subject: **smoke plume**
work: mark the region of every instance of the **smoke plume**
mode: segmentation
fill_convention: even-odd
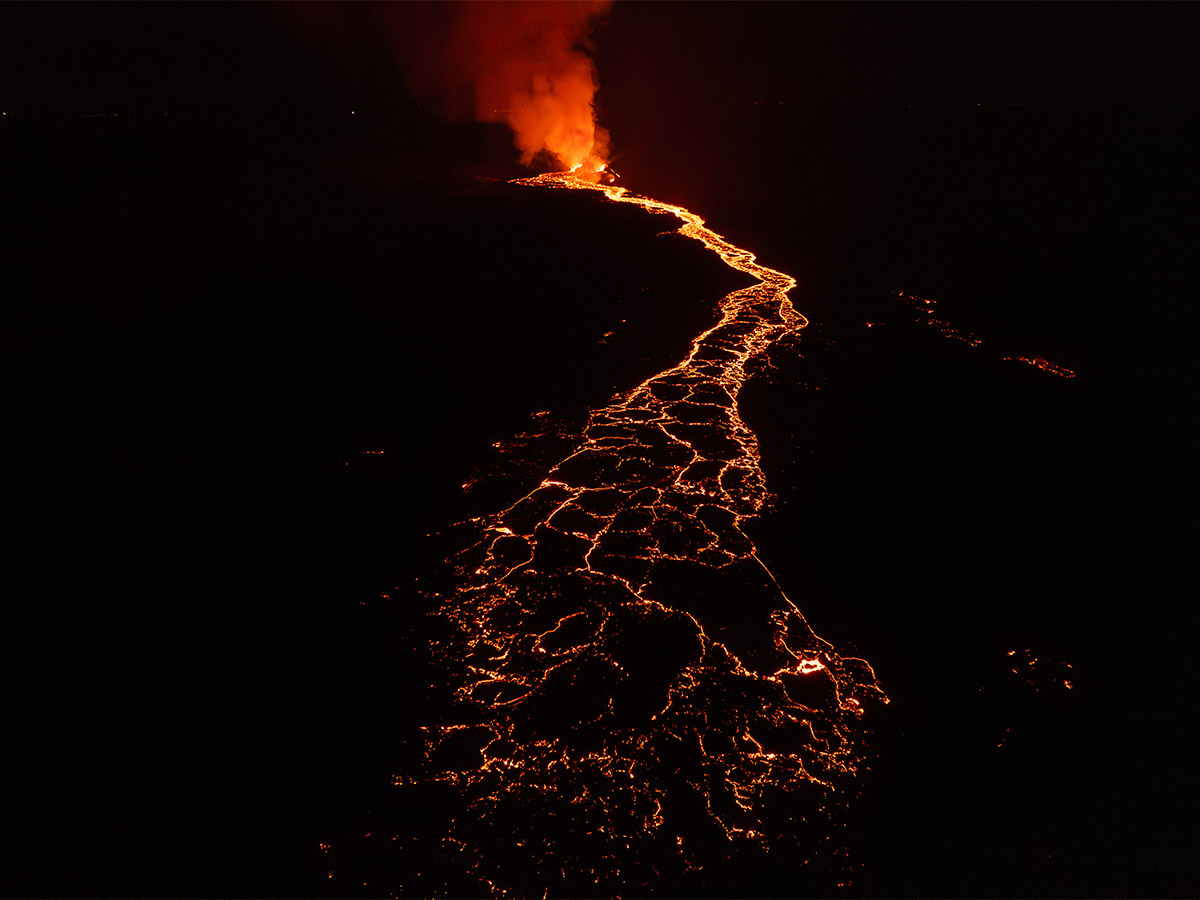
[[[587,0],[580,2],[455,2],[422,9],[420,27],[405,27],[396,35],[409,91],[416,97],[435,101],[450,118],[508,123],[523,163],[528,164],[543,152],[554,156],[564,169],[578,169],[584,173],[600,171],[606,159],[608,133],[595,125],[593,100],[596,89],[595,66],[587,51],[592,19],[610,8],[610,0]]]

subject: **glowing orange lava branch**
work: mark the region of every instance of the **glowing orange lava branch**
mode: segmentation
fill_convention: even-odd
[[[805,824],[827,818],[862,757],[860,719],[868,702],[887,702],[867,662],[842,655],[811,631],[799,609],[780,589],[741,527],[768,499],[756,439],[739,415],[738,398],[750,360],[807,323],[787,298],[795,279],[757,263],[753,254],[729,243],[688,210],[564,173],[522,180],[532,186],[590,191],[682,220],[679,230],[758,282],[722,298],[718,323],[697,336],[684,360],[627,391],[592,413],[575,450],[551,468],[534,490],[498,514],[472,520],[473,540],[452,559],[459,587],[435,609],[434,668],[421,771],[394,780],[401,791],[436,783],[452,788],[463,810],[443,839],[454,861],[494,892],[611,893],[632,880],[688,871],[751,847],[814,854],[827,844]],[[502,850],[489,847],[485,834],[513,835]]]
[[[944,336],[950,339],[960,341],[972,347],[978,347],[984,342],[970,334],[964,336],[947,322],[932,315],[938,302],[930,298],[917,296],[907,291],[900,291],[897,298],[917,312],[918,316],[917,320],[932,326]],[[1068,379],[1076,377],[1075,371],[1051,362],[1044,357],[1006,356],[1002,360],[1022,362],[1054,375]],[[871,327],[876,324],[868,322],[866,326]]]

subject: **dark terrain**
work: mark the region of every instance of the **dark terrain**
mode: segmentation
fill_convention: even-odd
[[[14,591],[11,603],[7,684],[13,727],[8,848],[20,862],[10,892],[29,895],[306,895],[325,888],[318,842],[360,813],[368,790],[389,776],[388,729],[405,715],[405,661],[392,643],[417,613],[402,588],[430,564],[426,535],[487,506],[486,491],[465,499],[459,485],[489,463],[488,445],[538,423],[541,409],[573,422],[614,390],[673,363],[711,318],[716,299],[740,282],[692,241],[655,235],[667,226],[634,214],[591,213],[529,189],[477,177],[479,147],[496,146],[496,133],[473,126],[421,138],[445,141],[440,168],[406,159],[413,131],[289,119],[272,123],[58,118],[5,120],[5,379],[10,412]]]
[[[3,120],[4,381],[9,412],[10,570],[5,677],[9,725],[5,894],[45,896],[306,896],[326,889],[317,843],[350,828],[389,774],[391,724],[405,716],[408,672],[399,637],[416,613],[403,588],[429,565],[425,536],[504,498],[504,487],[465,496],[458,487],[540,409],[570,423],[612,392],[674,362],[736,280],[698,245],[657,234],[674,223],[478,178],[517,177],[504,133],[482,126],[440,130],[414,114],[399,127],[384,121],[19,118]],[[820,140],[762,109],[732,112],[736,127],[762,128],[754,160],[699,157],[689,170],[666,165],[681,149],[628,146],[621,169],[633,191],[689,204],[689,180],[708,170],[730,173],[700,211],[712,226],[801,281],[792,299],[813,324],[742,397],[778,505],[753,534],[762,555],[819,634],[870,659],[894,702],[877,723],[877,758],[852,827],[864,867],[852,890],[871,895],[1195,895],[1190,643],[1191,359],[1196,120],[1192,109],[1092,110],[930,110],[848,119],[826,111]],[[938,299],[938,316],[985,341],[972,349],[914,321],[898,290]],[[1012,675],[1007,651],[1072,664],[1070,692],[1045,669]],[[1000,357],[1037,354],[1079,372],[1068,381]],[[787,895],[787,884],[724,884],[716,873],[713,893]]]

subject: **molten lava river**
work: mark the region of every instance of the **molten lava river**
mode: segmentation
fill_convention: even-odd
[[[807,324],[788,298],[795,279],[756,263],[754,255],[729,243],[688,210],[561,173],[521,180],[530,188],[601,192],[600,202],[627,203],[683,221],[677,229],[758,282],[722,298],[719,322],[695,338],[686,358],[592,411],[574,450],[550,468],[533,490],[504,510],[465,523],[469,535],[452,558],[456,586],[432,600],[430,662],[419,732],[393,780],[389,833],[374,833],[382,885],[365,886],[399,895],[631,896],[697,890],[707,870],[746,872],[777,865],[850,868],[837,831],[864,755],[862,718],[871,705],[887,702],[867,661],[842,655],[810,629],[800,609],[784,594],[742,529],[768,499],[754,435],[739,417],[738,396],[752,358]]]

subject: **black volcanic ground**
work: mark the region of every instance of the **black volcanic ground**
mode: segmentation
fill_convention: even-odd
[[[674,363],[713,318],[716,300],[746,282],[693,242],[654,235],[673,226],[627,210],[600,213],[558,197],[406,160],[387,135],[347,133],[324,146],[294,122],[267,137],[244,123],[84,119],[6,122],[6,269],[11,286],[4,366],[19,429],[14,466],[20,570],[14,702],[25,736],[14,764],[25,773],[13,820],[29,873],[20,892],[59,894],[305,894],[323,874],[314,841],[364,806],[364,788],[390,775],[387,733],[405,705],[402,667],[386,627],[395,611],[402,629],[414,610],[383,608],[377,593],[408,582],[429,557],[424,535],[490,506],[487,485],[465,499],[458,485],[496,462],[490,444],[536,424],[539,410],[573,423],[614,391]]]
[[[408,664],[395,637],[415,611],[376,597],[423,570],[424,535],[504,498],[504,480],[463,496],[457,485],[495,463],[488,446],[528,427],[539,409],[570,423],[612,391],[675,362],[723,294],[742,283],[697,244],[655,235],[668,226],[632,210],[485,181],[465,161],[497,140],[482,129],[450,146],[462,164],[426,168],[376,134],[286,125],[83,119],[3,122],[4,374],[12,427],[16,585],[8,615],[12,748],[8,849],[21,860],[14,895],[305,895],[323,889],[316,841],[350,827],[390,768],[391,723],[405,715]],[[833,208],[834,186],[805,207],[798,177],[825,158],[810,143],[806,165],[770,162],[776,206],[717,198],[709,225],[731,236],[763,234],[762,261],[801,279],[793,303],[813,321],[797,348],[741,395],[777,505],[751,535],[817,633],[870,659],[894,702],[878,720],[878,758],[854,824],[864,867],[856,890],[873,895],[1193,895],[1189,691],[1195,683],[1183,572],[1190,365],[1182,198],[1189,190],[1176,131],[1189,122],[1167,114],[1085,161],[1103,175],[1082,193],[1102,204],[1066,253],[1049,224],[1025,239],[1021,217],[981,217],[963,237],[961,182],[933,166],[883,196],[855,189],[854,217],[822,238],[815,223]],[[997,183],[972,182],[976,207],[1029,210],[1046,191],[1015,169]],[[972,349],[914,321],[897,290],[936,297],[942,317],[985,340]],[[959,147],[952,171],[971,174],[991,158],[988,125]],[[1044,665],[1009,671],[1011,649],[1073,664],[1070,693]],[[1080,372],[1069,382],[999,357],[1039,353]],[[965,125],[921,121],[908,135],[930,151]],[[852,124],[821,153],[862,145]],[[1027,334],[1006,305],[1011,297],[1032,321]],[[767,882],[736,893],[788,893]]]

